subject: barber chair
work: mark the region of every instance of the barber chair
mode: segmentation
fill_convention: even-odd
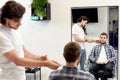
[[[99,70],[98,73],[98,78],[101,78],[103,76],[104,70]],[[112,73],[107,77],[109,78],[113,78],[114,76],[114,74]]]
[[[34,74],[34,80],[37,80],[36,75],[37,77],[36,72],[40,71],[39,72],[39,79],[41,80],[41,68],[40,67],[38,68],[28,68],[30,67],[26,68],[26,71],[24,72]]]
[[[109,76],[108,77],[107,75],[108,79],[112,79],[115,75],[115,66]],[[103,76],[104,72],[104,70],[100,69],[102,70],[99,70],[97,74],[99,75],[96,77],[101,78]],[[88,71],[91,72],[91,70]]]

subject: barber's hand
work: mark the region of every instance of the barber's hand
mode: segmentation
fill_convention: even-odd
[[[93,39],[89,38],[87,38],[87,42],[92,43],[93,41]]]
[[[36,60],[40,60],[43,61],[48,60],[48,59],[47,55],[41,55],[43,56],[39,55],[36,55],[35,58]]]
[[[49,67],[51,69],[56,70],[59,66],[60,68],[61,64],[53,60],[48,60],[47,63],[47,67]]]
[[[92,41],[92,39],[87,37],[86,35],[84,38],[85,42],[87,42],[91,43]]]
[[[41,56],[40,55],[39,60],[45,61],[46,60],[48,60],[48,59],[47,55],[43,55],[45,56]]]
[[[101,43],[101,41],[100,40],[96,40],[96,43]]]

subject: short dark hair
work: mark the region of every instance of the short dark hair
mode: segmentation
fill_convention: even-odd
[[[67,63],[68,61],[70,63],[71,62],[75,62],[77,59],[79,55],[80,57],[80,52],[81,50],[80,45],[76,42],[70,42],[66,44],[64,48],[64,52],[63,55]]]
[[[77,22],[81,22],[83,20],[87,20],[89,23],[89,19],[85,16],[82,16],[78,18],[77,21]]]
[[[1,9],[1,23],[3,24],[7,23],[5,22],[5,18],[12,19],[18,19],[22,17],[25,12],[25,6],[24,8],[21,4],[14,1],[9,1],[5,3]]]
[[[106,35],[104,36],[108,37],[107,33],[104,32],[100,34],[100,38],[101,36],[102,35]]]

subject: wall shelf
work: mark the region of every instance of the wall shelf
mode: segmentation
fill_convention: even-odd
[[[31,8],[31,20],[40,21],[47,20],[51,20],[51,4],[49,3],[48,2],[44,8],[44,10],[46,13],[48,15],[41,20],[40,17],[34,14],[34,9]]]

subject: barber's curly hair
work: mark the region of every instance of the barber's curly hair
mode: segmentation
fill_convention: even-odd
[[[80,16],[77,20],[77,22],[81,22],[83,20],[87,20],[89,23],[89,19],[85,16]]]
[[[22,17],[25,12],[25,6],[24,8],[21,4],[14,1],[9,1],[5,3],[1,9],[1,23],[4,24],[6,23],[5,18],[12,19],[18,19]]]
[[[89,19],[85,16],[80,16],[77,20],[77,22],[81,22],[83,20],[87,20],[89,23]],[[86,27],[83,27],[84,33],[87,34],[86,29]]]

